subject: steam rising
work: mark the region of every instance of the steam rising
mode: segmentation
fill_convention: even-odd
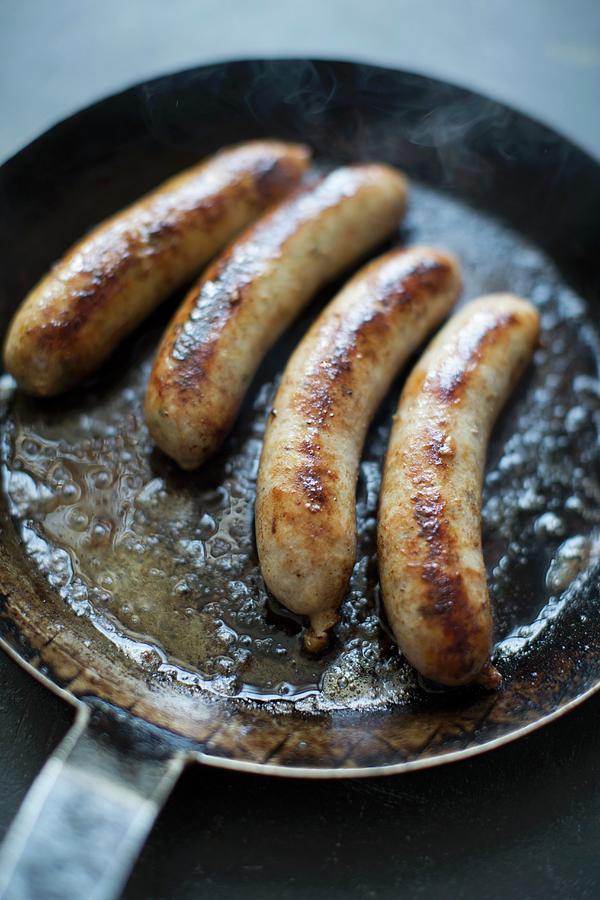
[[[267,135],[309,142],[318,155],[348,161],[379,159],[406,168],[411,175],[474,195],[484,195],[494,184],[496,168],[513,160],[543,164],[549,145],[559,144],[564,151],[548,175],[551,183],[560,179],[568,153],[567,145],[550,132],[541,132],[538,126],[494,101],[434,80],[373,67],[295,60],[284,63],[274,60],[207,67],[179,76],[177,97],[167,79],[142,86],[143,114],[152,136],[163,144],[201,143],[206,152],[227,141],[254,136]]]

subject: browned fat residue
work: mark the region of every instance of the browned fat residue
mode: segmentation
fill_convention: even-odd
[[[432,376],[427,377],[424,383],[424,387],[436,395],[443,403],[456,403],[460,401],[472,375],[481,359],[486,349],[496,344],[501,340],[506,329],[518,321],[517,316],[511,313],[499,316],[479,333],[475,335],[475,339],[467,348],[465,354],[460,354],[458,346],[455,354],[450,361],[455,367],[449,372],[436,371]]]

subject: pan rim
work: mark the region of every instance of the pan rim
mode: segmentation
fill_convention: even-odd
[[[343,768],[326,767],[288,766],[232,759],[209,754],[202,751],[190,750],[184,753],[187,763],[196,763],[220,769],[249,774],[291,779],[330,780],[363,779],[395,775],[438,767],[479,756],[517,741],[555,721],[584,703],[600,690],[600,680],[577,697],[562,704],[546,715],[515,730],[475,746],[418,759],[377,766],[358,766]],[[0,649],[24,671],[56,696],[65,701],[75,710],[75,719],[70,728],[84,727],[91,715],[91,708],[85,700],[64,689],[21,656],[4,638],[0,636]],[[176,734],[159,726],[165,734]],[[135,716],[128,711],[123,710],[130,718]]]

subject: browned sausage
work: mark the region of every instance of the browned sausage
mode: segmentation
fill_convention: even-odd
[[[177,176],[100,225],[74,246],[24,300],[10,326],[4,349],[5,366],[24,391],[45,397],[65,390],[98,367],[126,334],[132,331],[164,298],[191,278],[199,268],[245,226],[297,184],[308,166],[309,152],[305,147],[272,141],[256,141],[230,148]]]
[[[462,685],[478,678],[492,684],[500,679],[491,665],[492,617],[481,543],[481,493],[486,450],[492,425],[519,376],[530,359],[538,337],[539,317],[531,303],[509,294],[497,294],[474,301],[457,313],[435,338],[411,374],[401,396],[385,462],[379,509],[378,550],[381,586],[386,612],[400,647],[407,658],[424,676],[448,686]]]
[[[451,257],[426,246],[391,252],[365,266],[324,310],[290,358],[274,403],[265,436],[257,484],[256,519],[257,546],[263,575],[270,590],[287,608],[310,617],[311,629],[306,636],[307,646],[314,651],[325,643],[327,630],[333,626],[355,561],[356,547],[355,493],[360,455],[368,425],[394,377],[426,335],[441,321],[456,300],[461,286],[458,265]]]
[[[145,409],[149,429],[156,443],[184,468],[195,468],[216,450],[231,427],[248,386],[263,356],[318,288],[383,239],[397,226],[406,205],[406,182],[401,174],[384,165],[360,165],[338,169],[312,186],[300,190],[246,232],[209,269],[187,297],[167,331],[160,346],[148,386]]]

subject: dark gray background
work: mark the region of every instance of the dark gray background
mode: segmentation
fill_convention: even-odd
[[[509,897],[596,897],[600,886],[600,697],[556,724],[510,747],[452,767],[372,782],[317,784],[273,781],[196,768],[186,773],[158,823],[127,890],[127,898],[266,898]],[[600,4],[595,0],[397,0],[168,0],[0,0],[0,162],[62,117],[101,96],[148,77],[200,63],[251,56],[312,55],[369,60],[431,74],[484,91],[548,122],[600,158]],[[71,712],[0,654],[0,836],[45,758],[67,729]]]

